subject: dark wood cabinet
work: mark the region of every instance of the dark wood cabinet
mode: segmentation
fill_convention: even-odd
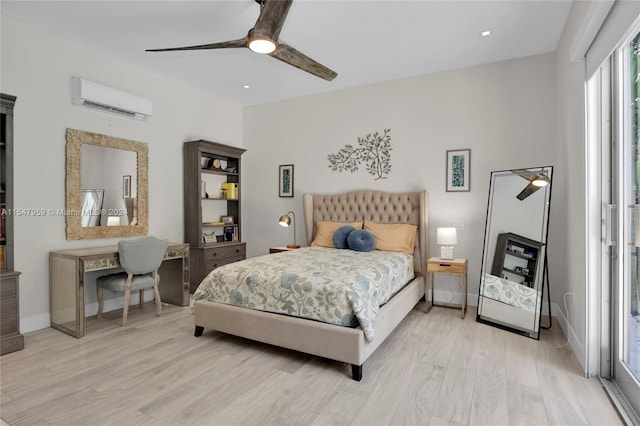
[[[536,281],[536,275],[540,267],[539,263],[542,245],[540,242],[512,233],[504,233],[498,235],[497,243],[492,268],[492,275],[498,276],[527,286],[532,287]]]
[[[185,241],[190,244],[191,269],[190,274],[190,291],[193,293],[204,277],[212,270],[220,266],[246,258],[246,243],[242,241],[241,204],[241,157],[245,150],[240,148],[204,140],[185,142],[183,151],[184,175],[184,189]]]
[[[13,95],[0,94],[0,355],[23,349],[24,345],[24,337],[20,334],[19,315],[19,278],[20,272],[14,270],[13,194],[13,111],[16,99]]]

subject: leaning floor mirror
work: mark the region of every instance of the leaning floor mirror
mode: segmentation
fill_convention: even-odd
[[[477,315],[477,321],[512,331],[535,339],[539,338],[540,325],[546,268],[547,243],[553,166],[491,172],[485,232]]]

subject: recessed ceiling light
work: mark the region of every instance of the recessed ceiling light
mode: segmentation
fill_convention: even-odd
[[[486,37],[491,35],[491,31],[489,30],[484,30],[486,31],[482,31],[481,34],[482,37]]]
[[[246,84],[242,86],[243,88],[248,89],[250,88],[250,86]]]

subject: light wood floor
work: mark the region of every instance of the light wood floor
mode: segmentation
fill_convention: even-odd
[[[153,305],[147,305],[144,312],[132,307],[126,328],[120,327],[120,312],[107,313],[103,321],[89,320],[87,336],[78,340],[50,328],[25,335],[25,350],[0,357],[0,416],[9,425],[122,425],[257,424],[458,425],[611,425],[622,424],[597,379],[584,379],[572,351],[561,345],[566,341],[557,324],[537,341],[475,322],[475,312],[472,308],[464,320],[459,318],[459,311],[436,307],[426,316],[421,302],[365,364],[362,382],[351,381],[349,365],[256,343],[206,330],[201,338],[193,338],[193,320],[188,308],[166,306],[161,317],[155,317]]]

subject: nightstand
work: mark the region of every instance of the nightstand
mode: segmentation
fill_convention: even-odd
[[[438,306],[450,308],[461,309],[461,318],[464,318],[467,307],[467,275],[468,263],[467,259],[463,259],[459,258],[455,259],[445,259],[434,257],[427,260],[427,285],[430,286],[431,292],[431,306]],[[462,304],[440,303],[438,304],[434,303],[434,279],[436,273],[443,274],[458,275],[462,281],[463,291],[463,299]]]
[[[285,246],[281,246],[277,247],[273,247],[269,248],[269,254],[277,253],[279,252],[295,250],[295,248],[289,248]]]

